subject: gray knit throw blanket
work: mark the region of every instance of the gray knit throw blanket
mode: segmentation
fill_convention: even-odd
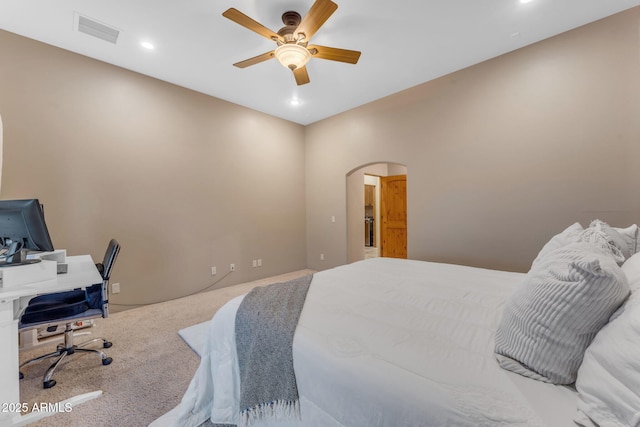
[[[252,426],[257,420],[287,420],[300,419],[299,397],[293,365],[292,344],[299,317],[312,279],[312,275],[281,283],[255,288],[245,296],[237,311],[235,324],[236,342],[240,376],[240,412],[239,427]]]

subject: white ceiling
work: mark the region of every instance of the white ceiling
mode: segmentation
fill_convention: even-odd
[[[221,13],[232,6],[274,31],[282,27],[281,14],[292,9],[304,16],[315,0],[54,0],[0,0],[0,28],[112,64],[304,125],[311,123],[560,33],[640,4],[640,0],[536,0],[523,4],[518,0],[333,0],[340,6],[310,41],[314,44],[362,51],[360,62],[354,65],[313,58],[307,66],[311,84],[296,86],[292,73],[273,59],[241,70],[231,64],[274,49],[274,43],[223,17]],[[76,31],[77,14],[82,15],[120,30],[118,41],[113,44]],[[140,44],[143,40],[155,44],[155,50],[145,50]],[[294,97],[302,103],[293,107],[289,102]]]

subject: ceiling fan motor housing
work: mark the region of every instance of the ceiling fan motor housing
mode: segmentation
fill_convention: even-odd
[[[298,13],[294,11],[288,11],[283,13],[282,18],[283,23],[287,26],[294,26],[296,27],[300,24],[301,20],[301,15]]]
[[[288,11],[283,13],[282,20],[285,26],[280,29],[277,34],[282,37],[285,43],[298,42],[298,37],[294,33],[296,29],[299,25],[302,19],[300,14],[294,11]]]

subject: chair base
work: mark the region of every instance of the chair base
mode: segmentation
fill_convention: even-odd
[[[31,364],[50,358],[58,358],[50,365],[45,374],[43,380],[43,388],[48,389],[56,385],[56,381],[52,377],[55,371],[65,358],[79,352],[96,353],[100,358],[103,365],[108,365],[114,360],[99,349],[85,348],[86,345],[101,341],[103,348],[110,348],[112,343],[103,338],[98,338],[87,341],[77,345],[73,345],[73,331],[71,328],[71,324],[67,324],[67,328],[65,332],[65,343],[58,345],[56,351],[28,360],[20,365],[20,369]],[[24,378],[24,374],[20,371],[20,379]]]

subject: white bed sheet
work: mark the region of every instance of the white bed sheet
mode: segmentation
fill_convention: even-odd
[[[304,427],[438,426],[536,426],[571,427],[576,405],[574,393],[571,389],[538,382],[501,370],[493,356],[494,334],[506,299],[524,276],[523,274],[428,262],[377,258],[315,273],[294,337],[293,354]],[[217,312],[211,325],[201,364],[180,406],[168,416],[151,425],[155,427],[163,425],[196,426],[212,415],[212,422],[235,424],[239,386],[234,333],[235,312],[241,300],[239,296]]]

